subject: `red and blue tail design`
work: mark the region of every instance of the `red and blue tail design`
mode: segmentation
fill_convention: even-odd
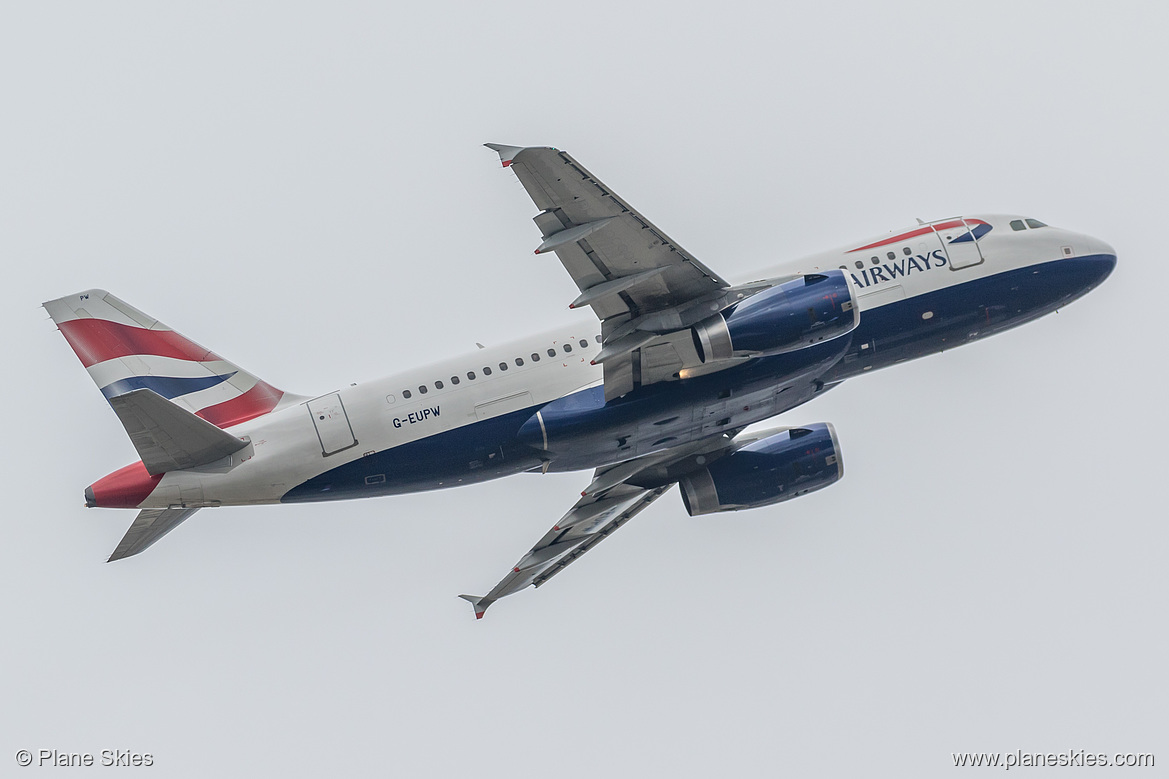
[[[227,428],[269,413],[278,407],[301,401],[300,396],[291,396],[190,340],[103,290],[90,290],[44,303],[45,308],[107,399],[138,389],[149,389],[221,428]]]

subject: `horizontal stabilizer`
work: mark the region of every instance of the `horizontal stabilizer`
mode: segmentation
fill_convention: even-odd
[[[138,554],[152,545],[197,511],[197,508],[176,508],[174,509],[149,509],[141,511],[107,561],[110,562]]]
[[[247,442],[227,432],[164,398],[151,389],[139,389],[108,399],[123,425],[149,474],[156,475],[170,471],[200,466],[222,459],[247,446]]]

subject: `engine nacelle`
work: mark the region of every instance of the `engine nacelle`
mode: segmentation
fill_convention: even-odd
[[[750,442],[703,468],[687,475],[680,480],[683,501],[690,516],[765,506],[788,500],[831,485],[843,476],[843,462],[835,432],[831,424],[818,423],[804,427],[792,429]]]
[[[852,287],[843,271],[834,269],[784,283],[755,294],[740,303],[693,326],[692,331],[695,347],[703,363],[730,358],[736,354],[769,355],[796,350],[852,332],[859,322],[859,309],[854,298]]]

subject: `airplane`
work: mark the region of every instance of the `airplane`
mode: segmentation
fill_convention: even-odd
[[[591,308],[595,317],[443,362],[313,397],[282,391],[103,290],[81,292],[42,304],[120,419],[140,458],[85,488],[85,506],[136,509],[138,514],[109,561],[139,554],[201,508],[366,498],[468,485],[523,472],[593,471],[578,500],[484,596],[463,595],[479,619],[494,601],[532,586],[540,587],[676,485],[690,516],[769,506],[822,489],[843,478],[843,458],[837,431],[827,422],[749,432],[746,428],[801,405],[852,377],[985,338],[1059,309],[1099,285],[1116,267],[1116,251],[1101,240],[1014,215],[962,216],[936,220],[820,253],[733,284],[706,267],[562,150],[486,144],[517,177],[535,204],[541,240],[535,254],[555,253],[579,291],[569,308]]]

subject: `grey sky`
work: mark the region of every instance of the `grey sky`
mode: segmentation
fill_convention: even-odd
[[[17,774],[16,749],[133,749],[155,755],[152,776],[599,776],[922,776],[949,772],[952,751],[1143,751],[1167,766],[1166,575],[1164,329],[1166,9],[1149,3],[545,4],[40,3],[7,4],[0,16],[0,252],[7,274],[7,444],[3,450],[0,775]],[[563,147],[711,268],[728,277],[926,219],[973,212],[1019,212],[1111,242],[1121,263],[1103,287],[1056,315],[984,342],[856,380],[782,419],[836,423],[847,477],[831,489],[774,508],[692,520],[670,494],[549,586],[502,601],[478,624],[459,592],[484,592],[571,504],[589,475],[523,476],[472,488],[365,502],[206,510],[140,558],[104,565],[133,513],[82,508],[82,488],[135,457],[124,432],[38,303],[99,285],[282,388],[311,395],[592,314],[565,310],[576,290],[554,257],[535,257],[534,206],[483,141]]]

